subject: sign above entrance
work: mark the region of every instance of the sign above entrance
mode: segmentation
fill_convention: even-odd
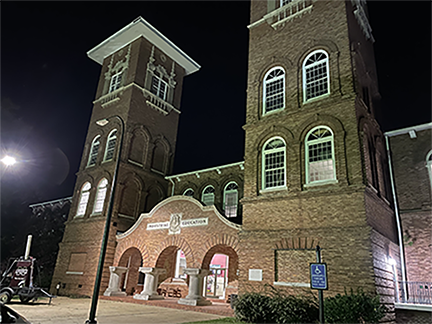
[[[170,221],[165,222],[151,223],[147,223],[147,230],[155,230],[168,229],[170,234],[180,234],[181,228],[186,227],[204,226],[208,225],[208,218],[201,218],[182,220],[182,214],[171,214]]]

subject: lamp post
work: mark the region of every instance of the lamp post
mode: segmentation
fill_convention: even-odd
[[[120,121],[121,125],[121,133],[117,156],[117,159],[115,169],[112,180],[109,200],[109,204],[101,246],[101,248],[95,282],[90,311],[89,315],[89,319],[84,323],[88,324],[96,324],[97,322],[95,318],[98,300],[102,274],[108,240],[110,225],[111,221],[114,202],[115,187],[120,163],[121,152],[123,141],[125,128],[123,119],[120,116],[116,115],[109,118],[116,118]],[[97,125],[103,126],[109,123],[108,119],[103,119],[96,122]]]

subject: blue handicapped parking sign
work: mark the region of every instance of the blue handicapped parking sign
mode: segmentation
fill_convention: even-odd
[[[311,287],[312,289],[327,290],[328,288],[326,263],[310,263],[310,281]]]

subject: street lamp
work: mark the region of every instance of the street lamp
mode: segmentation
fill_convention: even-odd
[[[14,165],[16,163],[16,159],[14,157],[8,156],[6,156],[2,159],[1,160],[7,167],[10,166]]]
[[[110,225],[111,221],[114,202],[115,185],[117,179],[120,162],[121,151],[123,142],[125,128],[123,119],[120,116],[116,115],[107,119],[103,119],[95,122],[98,126],[103,126],[109,123],[109,119],[116,118],[120,121],[121,125],[121,133],[117,156],[117,159],[115,169],[113,176],[112,181],[110,192],[109,203],[103,236],[102,240],[98,266],[96,276],[90,311],[89,315],[89,319],[84,323],[89,324],[96,324],[97,322],[95,318],[97,305],[98,300],[102,274],[108,240]]]

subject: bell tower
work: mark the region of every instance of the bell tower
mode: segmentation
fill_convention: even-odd
[[[388,187],[388,173],[382,133],[374,116],[378,108],[379,97],[373,49],[374,40],[369,23],[366,2],[362,0],[336,1],[292,0],[251,1],[248,87],[245,132],[245,177],[243,205],[243,226],[240,235],[240,290],[253,286],[257,288],[266,283],[298,293],[309,286],[309,262],[315,262],[315,246],[321,245],[323,260],[328,266],[329,294],[343,293],[345,288],[363,287],[364,291],[377,292],[382,296],[393,298],[386,286],[392,286],[393,270],[390,259],[397,260],[396,273],[399,268],[399,251],[396,225]]]
[[[171,173],[175,149],[183,79],[186,76],[199,70],[200,66],[169,40],[146,21],[140,17],[87,52],[89,58],[101,65],[101,72],[95,100],[76,183],[71,207],[59,253],[53,279],[53,287],[60,281],[62,294],[91,295],[95,278],[103,231],[106,219],[113,174],[117,164],[119,168],[115,194],[110,232],[101,287],[102,292],[106,287],[109,277],[108,265],[112,264],[115,246],[115,237],[116,233],[125,231],[132,226],[141,213],[148,211],[166,196],[168,185],[165,175]]]

